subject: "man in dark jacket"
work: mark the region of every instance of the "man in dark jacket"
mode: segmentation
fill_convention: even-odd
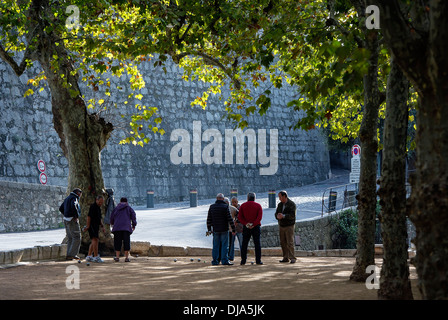
[[[286,191],[280,191],[278,194],[280,202],[276,208],[275,217],[278,221],[279,227],[280,242],[282,250],[283,258],[280,262],[286,262],[295,263],[296,259],[294,255],[294,251],[295,247],[294,242],[294,231],[296,216],[296,205],[293,201],[288,198]]]
[[[207,228],[209,233],[213,231],[212,265],[218,265],[220,257],[223,265],[232,265],[228,258],[228,253],[229,239],[228,234],[230,225],[232,230],[232,234],[235,235],[235,226],[230,213],[229,207],[224,201],[224,194],[218,193],[216,202],[210,206],[207,218]]]
[[[75,188],[69,195],[60,206],[59,211],[63,214],[63,218],[66,231],[67,245],[67,250],[66,259],[70,260],[74,259],[79,260],[78,254],[79,252],[81,241],[81,232],[79,224],[79,217],[81,213],[81,207],[80,209],[79,199],[82,193],[81,189]]]

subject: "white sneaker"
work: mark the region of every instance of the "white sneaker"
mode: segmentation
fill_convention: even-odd
[[[90,262],[94,261],[94,257],[92,256],[86,256],[86,261]]]
[[[103,263],[104,261],[100,258],[99,254],[98,256],[93,258],[93,261],[99,263]]]

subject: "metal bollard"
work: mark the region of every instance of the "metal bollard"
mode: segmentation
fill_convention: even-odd
[[[268,193],[269,208],[276,208],[276,195],[275,190],[269,190]]]
[[[190,207],[197,207],[197,203],[198,199],[197,189],[196,188],[192,188],[191,190],[190,188]]]
[[[147,208],[154,208],[154,191],[152,190],[147,190]]]
[[[232,188],[230,191],[230,200],[232,197],[236,197],[238,196],[238,192],[237,188]]]
[[[330,190],[329,198],[329,202],[328,213],[329,213],[336,210],[337,193],[336,191],[332,191]]]

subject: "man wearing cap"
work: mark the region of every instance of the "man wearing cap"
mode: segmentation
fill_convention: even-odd
[[[63,218],[66,231],[67,245],[67,253],[66,260],[80,259],[78,256],[79,251],[81,242],[81,232],[79,224],[79,217],[81,213],[81,210],[79,202],[82,193],[81,189],[77,188],[72,191],[60,206],[59,211],[63,214]]]

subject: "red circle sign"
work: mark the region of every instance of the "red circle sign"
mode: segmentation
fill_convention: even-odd
[[[45,173],[41,173],[39,177],[40,183],[44,185],[47,183],[47,175]]]
[[[43,171],[44,173],[46,169],[45,162],[43,160],[39,160],[37,164],[38,170],[43,173]]]
[[[359,156],[361,152],[361,150],[360,146],[356,144],[356,145],[353,146],[351,150],[352,156]]]

